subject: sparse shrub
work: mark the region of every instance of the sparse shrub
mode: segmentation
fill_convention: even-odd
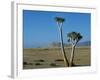
[[[27,62],[23,62],[24,66],[25,65],[29,64]]]
[[[35,63],[35,65],[42,65],[39,63]]]
[[[54,60],[60,62],[61,61],[65,61],[62,59],[58,59]]]
[[[39,62],[44,62],[44,60],[40,59]]]
[[[39,60],[33,60],[36,62],[44,62],[46,61],[41,59]]]
[[[54,63],[51,63],[50,66],[54,66],[52,67],[58,66]]]
[[[46,50],[50,50],[47,48],[43,49]]]
[[[24,62],[22,63],[25,65],[34,65],[32,63]]]
[[[32,63],[28,63],[28,65],[34,65]]]

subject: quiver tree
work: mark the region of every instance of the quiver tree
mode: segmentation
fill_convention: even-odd
[[[55,21],[57,22],[57,26],[58,26],[59,33],[61,44],[61,49],[64,61],[65,65],[65,66],[69,66],[69,63],[67,57],[65,53],[63,40],[62,28],[63,22],[66,20],[63,18],[59,17],[55,17]]]
[[[67,34],[68,40],[69,43],[70,41],[72,48],[71,55],[69,63],[69,66],[73,66],[73,62],[74,58],[75,48],[77,44],[82,38],[81,34],[76,32],[72,32]]]

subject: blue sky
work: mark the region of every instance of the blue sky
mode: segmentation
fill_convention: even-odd
[[[59,39],[59,33],[56,22],[55,22],[54,18],[57,17],[61,17],[65,18],[65,22],[63,24],[63,35],[64,43],[67,43],[67,33],[74,31],[81,33],[81,34],[83,37],[83,38],[80,42],[88,41],[90,40],[91,30],[90,32],[91,28],[90,30],[91,24],[91,14],[89,13],[83,13],[67,12],[60,12],[38,11],[27,10],[23,10],[23,42],[24,48],[27,48],[40,47],[40,46],[49,44],[53,42],[57,42],[61,41]]]

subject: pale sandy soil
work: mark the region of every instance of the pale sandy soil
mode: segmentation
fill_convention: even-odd
[[[51,68],[60,67],[64,67],[64,63],[62,55],[61,50],[60,48],[35,48],[31,49],[23,49],[23,69],[29,69],[44,68]],[[91,52],[90,47],[77,47],[75,51],[74,64],[77,66],[82,66],[80,67],[85,66],[90,66],[91,60]],[[68,60],[69,59],[71,51],[71,48],[67,47],[65,48],[66,54],[68,56]]]

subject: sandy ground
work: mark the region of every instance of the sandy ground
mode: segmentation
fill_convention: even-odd
[[[23,49],[23,69],[30,69],[45,68],[51,68],[60,67],[64,67],[64,63],[62,55],[61,50],[60,48],[35,48],[31,49]],[[91,60],[91,52],[90,47],[77,47],[75,51],[74,64],[77,66],[82,66],[80,67],[85,66],[90,66]],[[67,57],[68,57],[68,61],[69,60],[71,51],[71,48],[67,47],[65,49]]]

